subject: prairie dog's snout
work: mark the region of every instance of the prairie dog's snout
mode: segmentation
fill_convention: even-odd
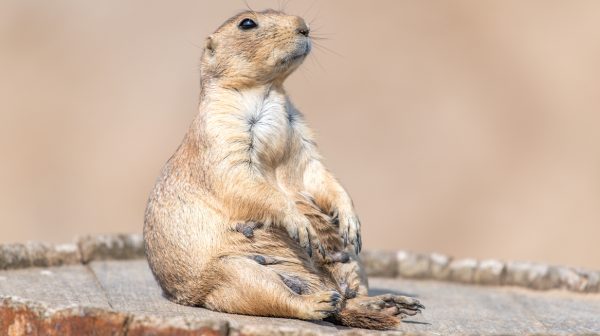
[[[311,30],[303,18],[297,16],[293,18],[293,23],[295,26],[295,32],[299,35],[296,35],[300,38],[298,41],[296,51],[291,53],[291,57],[289,58],[295,59],[305,57],[311,50],[311,39],[309,35]]]
[[[296,17],[297,19],[297,24],[298,28],[296,30],[298,33],[306,37],[309,37],[310,29],[310,28],[306,23],[301,17]]]

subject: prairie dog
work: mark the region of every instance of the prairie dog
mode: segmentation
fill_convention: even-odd
[[[423,307],[416,299],[393,295],[367,297],[367,281],[358,258],[361,246],[360,224],[350,197],[322,163],[313,136],[302,115],[292,104],[283,87],[284,81],[303,61],[311,50],[310,30],[302,18],[271,10],[260,12],[248,11],[232,17],[207,38],[201,61],[201,88],[199,110],[180,146],[164,167],[149,198],[145,215],[144,236],[147,257],[152,271],[167,297],[175,302],[231,313],[316,320],[325,319],[348,326],[379,329],[393,328],[401,317],[415,314]]]

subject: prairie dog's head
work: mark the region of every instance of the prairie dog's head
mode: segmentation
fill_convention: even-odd
[[[311,49],[311,43],[309,35],[309,28],[303,19],[299,17],[272,10],[267,10],[262,12],[249,11],[241,13],[229,19],[211,35],[207,38],[201,64],[201,69],[203,80],[211,79],[216,80],[222,85],[240,88],[280,81],[281,82],[300,65]]]

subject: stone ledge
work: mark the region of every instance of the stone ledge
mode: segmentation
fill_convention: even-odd
[[[503,285],[523,287],[540,290],[565,289],[570,291],[595,293],[600,291],[600,272],[578,268],[550,265],[539,263],[512,261],[507,262],[493,259],[484,260],[468,259],[455,259],[447,255],[436,253],[415,253],[407,251],[388,252],[384,251],[362,251],[361,256],[369,276],[386,277],[392,278],[397,277],[413,279],[429,279],[483,285]],[[75,243],[67,244],[51,244],[39,242],[28,242],[24,244],[0,244],[0,270],[33,267],[43,267],[87,263],[96,260],[120,260],[145,258],[143,240],[141,234],[118,234],[114,235],[89,235],[78,237]]]
[[[140,258],[145,257],[143,239],[142,235],[136,234],[118,234],[114,235],[99,235],[93,236],[89,235],[83,236],[77,238],[77,244],[79,248],[82,263],[88,263],[93,260],[122,260]]]
[[[392,293],[417,297],[427,308],[421,314],[406,319],[393,330],[382,332],[348,328],[323,321],[306,321],[291,319],[227,314],[201,308],[177,305],[164,297],[144,259],[92,261],[88,264],[0,271],[0,335],[84,335],[93,329],[95,335],[309,335],[317,336],[334,335],[537,335],[555,336],[564,335],[600,335],[600,325],[597,318],[600,313],[600,294],[584,294],[560,290],[536,291],[510,286],[477,286],[430,280],[414,280],[402,278],[370,278],[370,296]]]
[[[80,263],[81,258],[78,246],[75,244],[51,244],[39,242],[28,242],[24,244],[17,243],[15,244],[4,244],[0,245],[0,269],[13,269],[31,267],[39,267],[58,266],[68,264],[75,264]]]
[[[600,292],[600,272],[578,268],[562,266],[554,266],[540,263],[526,262],[508,262],[492,259],[483,260],[469,259],[453,259],[452,257],[437,253],[426,254],[403,251],[394,252],[378,251],[365,251],[360,255],[369,276],[392,277],[398,277],[414,279],[428,279],[482,285],[500,285],[524,287],[537,290],[564,289],[571,291],[595,293]]]

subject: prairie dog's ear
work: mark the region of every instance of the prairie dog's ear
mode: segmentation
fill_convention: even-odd
[[[217,45],[215,39],[212,37],[214,36],[210,36],[206,38],[205,44],[205,48],[209,53],[212,56],[214,53]]]

